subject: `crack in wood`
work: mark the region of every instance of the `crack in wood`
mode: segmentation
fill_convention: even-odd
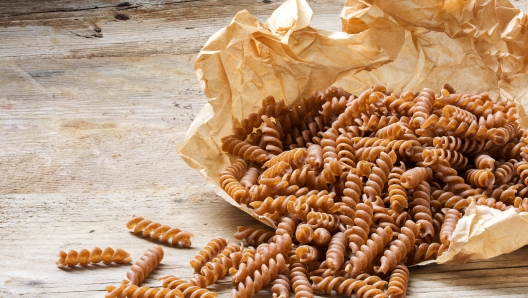
[[[40,11],[25,13],[13,14],[9,14],[1,16],[1,18],[8,18],[13,17],[26,16],[38,14],[51,13],[62,13],[77,12],[95,10],[100,9],[113,8],[117,8],[118,10],[133,9],[138,8],[143,6],[143,4],[129,5],[125,5],[122,3],[129,3],[127,2],[123,2],[115,5],[97,5],[93,7],[88,7],[72,9],[56,9]],[[184,0],[180,1],[168,2],[163,3],[147,4],[152,7],[166,5],[179,4],[193,2],[199,2],[204,0]]]

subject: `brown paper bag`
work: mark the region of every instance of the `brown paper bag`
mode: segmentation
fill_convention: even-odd
[[[400,92],[409,90],[416,92],[426,87],[439,91],[445,83],[449,83],[460,93],[477,93],[488,91],[495,100],[515,100],[520,103],[521,123],[528,121],[521,107],[528,104],[528,36],[525,32],[528,25],[528,17],[506,1],[437,1],[431,0],[373,1],[347,0],[341,15],[344,32],[329,32],[311,27],[310,23],[313,13],[305,0],[288,0],[274,12],[264,25],[247,11],[238,12],[229,26],[213,34],[199,54],[194,66],[207,98],[208,102],[193,122],[183,142],[178,145],[177,150],[184,160],[213,184],[217,193],[225,199],[268,225],[273,226],[271,220],[256,215],[245,206],[240,206],[221,189],[218,183],[218,172],[230,165],[232,158],[221,150],[221,137],[231,134],[233,127],[239,126],[241,120],[260,107],[262,99],[271,94],[291,105],[315,90],[325,89],[332,85],[341,87],[355,95],[375,84],[382,84]],[[517,249],[528,243],[528,213],[518,214],[511,210],[503,212],[471,204],[457,226],[449,251],[438,259],[437,263],[456,262],[490,258]]]

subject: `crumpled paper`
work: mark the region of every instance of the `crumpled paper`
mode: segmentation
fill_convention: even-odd
[[[409,90],[415,92],[427,87],[439,92],[447,82],[459,93],[477,93],[488,91],[495,100],[516,100],[520,105],[521,123],[525,128],[528,120],[523,108],[528,104],[528,36],[525,32],[528,26],[528,17],[505,0],[445,0],[411,0],[391,1],[347,0],[341,15],[344,32],[331,32],[314,28],[310,24],[313,13],[305,0],[289,0],[282,4],[264,24],[245,10],[237,13],[230,25],[211,36],[196,59],[194,67],[208,101],[191,125],[184,140],[177,148],[180,155],[190,166],[198,171],[213,185],[220,196],[268,225],[273,226],[273,221],[254,214],[249,208],[237,204],[218,184],[219,172],[231,164],[232,158],[221,150],[221,138],[232,133],[232,128],[240,125],[240,121],[260,108],[262,99],[270,95],[291,105],[315,90],[325,89],[332,85],[341,87],[355,95],[375,84],[381,84],[393,89],[398,93]],[[502,212],[472,203],[457,225],[449,251],[437,259],[437,263],[461,263],[473,260],[489,258],[518,249],[528,243],[528,213],[517,214],[512,210]]]

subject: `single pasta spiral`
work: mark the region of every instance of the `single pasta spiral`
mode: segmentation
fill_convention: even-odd
[[[249,199],[249,195],[246,187],[250,182],[250,177],[246,177],[245,174],[247,172],[247,166],[246,162],[242,159],[238,159],[224,171],[219,172],[220,177],[219,182],[221,186],[233,199],[239,203],[245,203]],[[244,179],[244,185],[240,179]]]
[[[309,273],[305,265],[299,261],[299,260],[296,256],[295,251],[292,252],[294,253],[290,253],[289,261],[290,265],[290,279],[292,288],[295,294],[295,298],[313,298],[313,294],[311,285],[308,278]]]
[[[375,266],[374,269],[376,272],[385,274],[390,271],[396,268],[396,265],[400,263],[411,249],[412,248],[419,233],[420,225],[415,223],[411,221],[407,221],[404,227],[401,228],[401,232],[398,236],[398,239],[394,240],[393,243],[388,250],[385,251],[384,256],[381,257],[381,266]]]
[[[224,277],[228,272],[230,268],[234,268],[237,264],[232,260],[231,255],[241,251],[242,247],[234,244],[231,244],[225,248],[221,253],[203,266],[201,267],[199,275],[198,272],[194,274],[195,278],[190,281],[191,284],[196,285],[202,288],[206,288],[208,286],[214,284],[218,280]]]
[[[140,287],[136,285],[131,285],[127,280],[123,280],[122,284],[118,287],[108,286],[104,289],[109,293],[105,295],[105,298],[123,298],[127,297],[146,298],[183,298],[185,297],[181,291],[177,289],[161,288],[152,288],[144,286]]]
[[[102,262],[105,264],[118,263],[120,264],[125,263],[129,263],[131,260],[129,253],[119,248],[115,250],[108,247],[103,250],[98,247],[96,247],[90,251],[83,249],[78,252],[74,250],[71,250],[67,253],[61,250],[58,255],[59,259],[56,263],[59,268],[62,268],[68,266],[73,267],[79,264],[82,266],[86,266],[90,264],[90,263],[94,264]]]
[[[414,188],[418,185],[420,181],[427,181],[431,179],[432,177],[432,173],[431,168],[427,167],[416,167],[406,171],[402,174],[400,179],[402,183],[402,186],[408,189]]]
[[[300,245],[296,250],[296,255],[298,259],[301,263],[308,263],[321,259],[323,252],[321,248],[313,247],[315,246],[305,245]]]
[[[347,242],[347,238],[345,234],[341,232],[337,233],[331,238],[326,255],[326,262],[329,268],[334,272],[340,269],[344,262],[344,257],[346,252]]]
[[[131,220],[127,224],[127,229],[136,234],[141,233],[143,237],[147,237],[174,245],[178,245],[182,247],[190,247],[192,244],[190,238],[194,236],[193,234],[188,232],[184,232],[177,228],[172,228],[169,226],[165,225],[140,217],[133,215]]]
[[[163,249],[159,246],[154,246],[156,247],[149,248],[141,258],[137,261],[135,263],[126,274],[132,285],[139,285],[157,266],[162,260],[164,255]]]
[[[278,254],[275,258],[270,259],[269,264],[262,264],[261,268],[253,273],[254,277],[247,276],[244,282],[238,283],[238,287],[232,291],[232,298],[248,298],[253,296],[256,292],[260,291],[263,287],[267,285],[279,275],[279,272],[283,272],[287,268],[286,265],[285,260],[282,254]]]
[[[163,287],[171,289],[176,289],[182,292],[185,298],[214,298],[219,296],[215,293],[210,291],[191,284],[176,277],[168,275],[158,277],[158,281],[159,280],[163,282]]]
[[[313,283],[313,287],[315,291],[322,292],[329,294],[334,291],[338,294],[342,295],[351,296],[354,294],[359,298],[367,297],[378,298],[385,298],[386,296],[383,291],[384,290],[378,289],[372,285],[367,284],[365,281],[351,278],[347,279],[343,277],[335,277],[329,276],[324,278],[316,276],[311,277]]]
[[[248,245],[253,245],[257,246],[263,243],[267,243],[271,240],[274,235],[274,232],[263,229],[247,228],[243,226],[237,226],[237,233],[234,234],[234,238],[240,240],[245,240]]]
[[[405,297],[407,290],[408,283],[409,279],[409,272],[408,267],[402,264],[398,264],[395,269],[391,272],[389,282],[387,293],[391,298],[396,297]]]
[[[458,221],[462,216],[462,214],[457,210],[453,209],[449,209],[445,215],[445,219],[441,229],[440,235],[440,239],[443,245],[447,246],[448,248],[451,242],[452,234],[454,231],[456,227],[456,225]]]
[[[363,245],[361,247],[350,260],[350,262],[347,266],[345,270],[349,272],[351,277],[356,277],[367,268],[374,258],[378,256],[383,250],[388,243],[392,240],[393,236],[392,229],[389,227],[382,228],[378,227],[375,233],[372,233],[369,240]]]
[[[359,203],[356,207],[356,217],[354,220],[354,226],[350,227],[345,231],[345,234],[348,238],[349,246],[354,254],[359,250],[361,246],[367,242],[373,215],[373,207],[369,200],[364,203]]]
[[[338,218],[336,215],[318,212],[314,212],[312,211],[307,214],[308,225],[315,229],[318,228],[322,228],[326,229],[330,231],[334,231],[338,229],[339,227],[339,223],[340,223]]]
[[[208,262],[214,258],[219,255],[219,254],[228,244],[228,240],[223,238],[219,237],[211,240],[208,243],[194,258],[190,260],[190,264],[193,269],[197,272]]]
[[[252,145],[245,141],[242,141],[238,139],[233,135],[229,136],[221,138],[222,144],[222,150],[234,155],[258,164],[262,164],[272,157],[272,155],[258,146]]]
[[[312,241],[314,237],[314,230],[307,224],[299,224],[296,229],[295,236],[295,237],[299,243],[304,244],[306,244]]]

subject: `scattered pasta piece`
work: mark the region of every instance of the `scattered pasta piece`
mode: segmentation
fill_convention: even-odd
[[[58,255],[59,259],[56,263],[59,268],[62,268],[67,266],[72,267],[77,265],[86,266],[90,264],[94,264],[102,262],[107,265],[113,263],[129,263],[131,260],[129,253],[119,248],[115,250],[108,247],[103,250],[97,247],[90,251],[83,249],[78,252],[74,250],[71,250],[67,253],[61,250]]]

